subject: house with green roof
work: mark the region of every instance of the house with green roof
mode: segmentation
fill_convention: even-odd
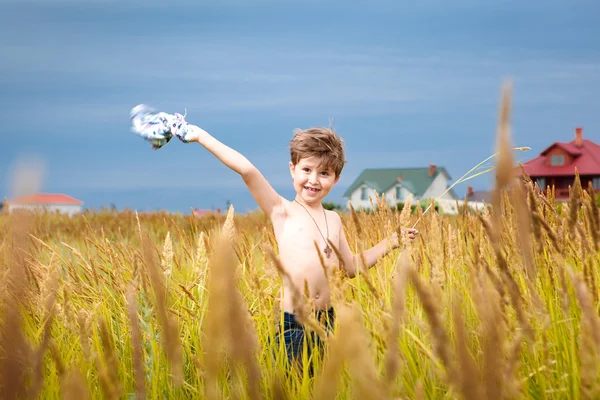
[[[348,188],[342,196],[357,209],[362,206],[365,210],[371,208],[370,197],[373,197],[373,191],[377,192],[380,197],[383,193],[389,204],[405,201],[410,195],[414,201],[429,199],[454,200],[458,198],[452,189],[443,194],[448,188],[451,177],[445,168],[430,163],[429,167],[411,168],[365,169]]]

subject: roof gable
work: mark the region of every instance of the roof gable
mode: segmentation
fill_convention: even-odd
[[[541,156],[546,156],[550,150],[551,150],[557,147],[561,148],[569,154],[576,157],[581,155],[582,151],[580,147],[578,147],[573,143],[572,143],[555,142],[540,153]]]
[[[416,190],[413,184],[409,181],[403,179],[400,181],[398,181],[399,186],[405,188],[412,193],[415,193],[416,191]]]
[[[490,203],[491,201],[491,192],[489,191],[474,191],[471,193],[466,195],[467,202],[468,201],[483,202]]]
[[[352,183],[344,193],[344,197],[349,198],[354,191],[363,184],[367,184],[370,188],[382,193],[388,190],[399,182],[409,190],[416,196],[422,196],[429,187],[435,178],[440,174],[444,174],[449,179],[451,179],[448,173],[444,167],[437,167],[433,176],[429,176],[429,167],[405,168],[373,169],[367,169],[363,170],[356,180]],[[403,178],[399,181],[399,176]]]
[[[64,194],[52,194],[38,193],[35,194],[24,196],[9,201],[9,204],[17,204],[42,205],[82,205],[83,202],[72,197]]]
[[[600,175],[600,146],[590,140],[584,139],[581,147],[576,146],[574,141],[567,143],[561,143],[557,142],[546,149],[537,157],[528,161],[523,164],[526,173],[532,177],[555,176],[569,176],[574,175],[575,167],[580,175]],[[574,162],[560,166],[551,166],[546,163],[547,158],[546,153],[557,145],[575,156]],[[576,151],[581,154],[573,154],[572,151]]]

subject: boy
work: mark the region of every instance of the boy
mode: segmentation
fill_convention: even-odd
[[[181,114],[157,113],[141,104],[132,110],[133,130],[152,143],[155,149],[162,147],[175,135],[185,143],[198,142],[223,163],[241,176],[259,206],[271,220],[278,245],[280,260],[292,282],[283,281],[284,340],[289,359],[296,359],[301,356],[304,328],[294,320],[295,311],[293,305],[291,284],[302,290],[307,283],[310,297],[314,303],[318,314],[327,313],[331,324],[333,317],[329,285],[314,245],[316,241],[327,266],[344,264],[347,277],[354,277],[359,267],[360,255],[353,254],[345,236],[340,216],[336,212],[323,209],[322,201],[338,181],[345,163],[343,141],[334,131],[326,128],[313,128],[306,130],[297,130],[290,144],[291,158],[289,168],[296,195],[291,202],[278,194],[254,165],[243,155],[222,143],[201,128],[187,123]],[[385,239],[363,253],[367,269],[393,249],[399,247],[399,240],[395,232],[389,239]],[[407,229],[408,239],[413,240],[417,233],[416,229]],[[329,240],[338,250],[343,260],[339,260],[329,245]]]

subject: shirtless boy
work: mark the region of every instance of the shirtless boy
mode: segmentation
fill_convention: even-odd
[[[322,127],[296,131],[290,143],[291,158],[289,168],[296,194],[292,201],[285,199],[276,192],[262,174],[246,157],[221,142],[199,127],[186,122],[181,114],[154,113],[143,105],[132,109],[133,130],[153,143],[153,147],[157,149],[166,144],[174,134],[185,143],[196,142],[202,145],[225,165],[239,174],[249,189],[253,197],[272,222],[282,264],[291,279],[290,283],[284,281],[282,308],[284,312],[284,337],[289,358],[296,358],[301,350],[304,331],[295,320],[291,289],[287,286],[291,283],[302,290],[306,280],[309,290],[309,294],[319,312],[326,312],[332,317],[330,289],[314,244],[316,240],[327,266],[344,264],[344,274],[351,278],[355,276],[360,262],[360,255],[353,253],[347,241],[340,217],[337,213],[323,208],[322,201],[338,181],[345,163],[343,141],[334,131]],[[370,268],[382,257],[399,246],[399,239],[395,233],[364,252],[366,267]],[[417,233],[416,229],[407,229],[406,234],[412,241]],[[338,260],[336,253],[331,250],[328,240],[338,249],[342,260]]]

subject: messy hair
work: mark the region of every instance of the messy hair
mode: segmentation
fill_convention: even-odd
[[[344,142],[332,129],[321,127],[314,127],[306,130],[296,129],[294,132],[294,136],[290,142],[290,152],[292,164],[296,165],[301,159],[313,157],[317,158],[322,166],[335,172],[336,177],[340,175],[345,164],[344,149]]]

